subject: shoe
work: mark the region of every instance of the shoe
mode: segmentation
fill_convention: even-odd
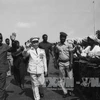
[[[72,91],[68,91],[68,95],[70,96],[74,96],[74,93]]]
[[[42,93],[40,93],[40,97],[43,98],[44,96],[44,94]]]
[[[69,94],[67,95],[72,96],[72,93],[70,92],[67,93]]]
[[[69,96],[69,94],[67,93],[63,95],[63,98],[65,98]]]
[[[24,89],[24,85],[20,85],[20,87],[23,91]]]

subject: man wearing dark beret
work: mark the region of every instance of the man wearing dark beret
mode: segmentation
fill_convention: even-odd
[[[60,32],[60,36],[66,36],[64,37],[69,36],[64,32]]]
[[[71,64],[72,66],[72,54],[71,56],[72,45],[66,40],[67,38],[67,34],[64,32],[60,32],[60,41],[56,46],[56,51],[57,55],[56,60],[58,62],[60,75],[60,84],[64,94],[63,97],[64,98],[65,98],[70,95],[69,91],[67,90],[65,86],[66,82],[66,74],[70,80],[71,79],[73,78],[72,69]]]

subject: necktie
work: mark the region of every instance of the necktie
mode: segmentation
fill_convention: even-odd
[[[35,49],[37,54],[38,54],[37,49]]]

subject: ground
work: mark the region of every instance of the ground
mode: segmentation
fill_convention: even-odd
[[[7,77],[6,90],[7,91],[6,94],[7,94],[6,96],[7,100],[34,100],[33,97],[31,86],[30,78],[28,74],[25,78],[25,89],[23,90],[21,90],[19,86],[16,85],[14,80],[13,75],[11,77]],[[62,98],[63,93],[61,89],[57,90],[55,88],[53,89],[48,88],[44,87],[44,91],[45,95],[44,93],[44,98],[40,99],[43,100],[86,100],[81,96],[82,95],[76,92],[72,95],[74,96],[70,96],[64,99],[65,98]],[[58,76],[59,72],[59,71],[54,68],[53,63],[51,58],[49,68],[49,77],[53,77]]]

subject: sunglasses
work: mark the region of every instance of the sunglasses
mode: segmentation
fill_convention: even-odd
[[[38,41],[32,41],[32,43],[38,43]]]

